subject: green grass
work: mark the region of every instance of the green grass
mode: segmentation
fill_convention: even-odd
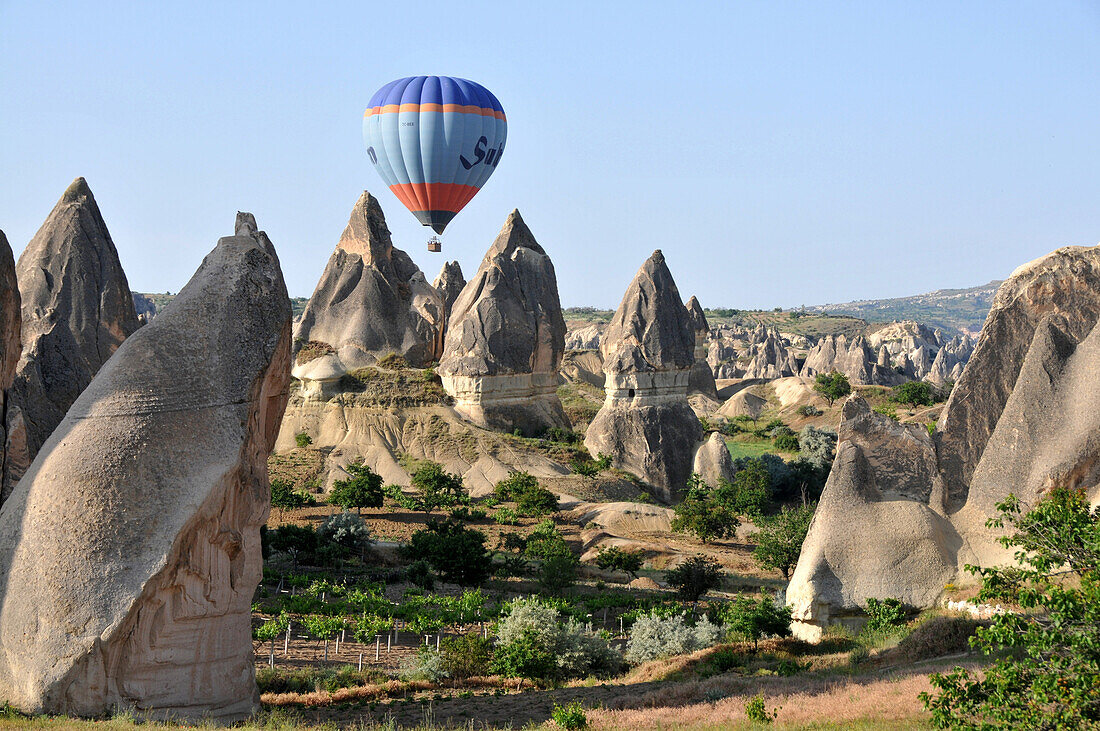
[[[746,438],[747,435],[740,435],[726,441],[727,447],[733,459],[737,459],[743,457],[758,457],[767,453],[781,453],[776,448],[772,439],[750,438]]]

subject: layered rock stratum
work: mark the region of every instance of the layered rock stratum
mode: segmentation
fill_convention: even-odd
[[[512,212],[479,267],[454,303],[446,335],[444,354],[437,368],[445,389],[454,399],[454,408],[468,421],[485,428],[536,435],[551,427],[568,428],[569,424],[556,392],[563,353],[566,328],[561,309],[553,263],[516,210]]]
[[[1032,505],[1054,486],[1082,488],[1094,502],[1100,495],[1100,331],[1100,248],[1066,247],[1017,269],[998,291],[979,340],[944,409],[933,437],[919,427],[899,424],[870,410],[863,400],[853,396],[844,406],[836,458],[787,593],[800,636],[816,639],[828,623],[856,618],[866,598],[897,598],[918,608],[935,605],[947,583],[967,582],[966,564],[991,566],[1013,560],[985,522],[996,513],[995,505],[1011,493]]]
[[[446,316],[443,299],[408,255],[394,246],[379,202],[366,190],[355,205],[345,229],[296,327],[295,340],[300,346],[312,341],[326,344],[335,350],[346,368],[354,369],[372,365],[390,353],[395,353],[416,367],[427,366],[441,357]]]
[[[238,214],[235,235],[221,239],[168,310],[123,342],[68,411],[0,512],[0,646],[0,696],[25,712],[97,716],[132,707],[141,715],[178,718],[216,717],[230,719],[248,715],[258,702],[253,666],[250,604],[261,574],[260,530],[270,510],[266,462],[286,404],[290,365],[291,309],[275,250],[249,214]]]
[[[13,408],[8,409],[6,426],[11,449],[5,464],[5,491],[9,491],[78,396],[125,339],[139,327],[132,296],[115,247],[92,192],[83,178],[76,178],[63,195],[18,260],[16,271],[21,299],[23,349],[12,388]]]
[[[644,263],[629,286],[616,313],[601,339],[606,396],[605,402],[587,429],[585,443],[590,453],[610,455],[615,466],[632,473],[656,488],[660,496],[669,501],[684,488],[692,470],[694,452],[703,435],[699,422],[686,399],[694,359],[695,337],[687,312],[660,249]]]

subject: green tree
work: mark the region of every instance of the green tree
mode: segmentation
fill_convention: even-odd
[[[383,506],[384,496],[382,485],[382,478],[371,470],[369,466],[359,463],[354,463],[347,465],[348,479],[335,481],[330,497],[330,502],[347,510],[355,508],[360,516],[363,507],[377,508]]]
[[[760,639],[770,636],[786,637],[790,635],[791,613],[790,607],[775,602],[774,597],[763,593],[757,600],[740,594],[734,601],[723,608],[722,616],[723,622],[731,631],[753,642],[756,648]]]
[[[690,601],[694,604],[705,594],[712,589],[717,588],[721,583],[721,568],[716,562],[698,554],[665,573],[668,585],[676,588],[678,596],[686,601]]]
[[[442,655],[441,662],[442,668],[453,680],[463,680],[470,677],[488,675],[492,656],[492,642],[475,632],[456,637],[449,636],[442,638],[441,651]]]
[[[814,390],[822,395],[827,401],[830,406],[837,400],[845,397],[851,393],[851,386],[847,376],[845,374],[834,371],[827,374],[821,373],[817,374],[815,378]]]
[[[271,501],[272,506],[280,510],[294,509],[317,503],[311,496],[296,490],[286,481],[276,478],[270,481]]]
[[[990,528],[1011,530],[1000,542],[1015,553],[1016,564],[998,568],[966,568],[982,578],[979,600],[1011,602],[1023,608],[1025,612],[998,614],[988,628],[978,628],[969,643],[975,648],[999,657],[979,674],[960,668],[945,674],[931,674],[934,692],[920,695],[937,728],[980,729],[999,727],[1042,729],[1096,728],[1100,723],[1100,511],[1091,508],[1084,491],[1057,486],[1028,512],[1018,498],[1011,495],[997,506],[999,514],[986,523]]]
[[[795,567],[814,512],[813,506],[799,506],[792,508],[784,508],[776,515],[761,521],[761,529],[752,536],[757,545],[753,552],[753,556],[761,566],[780,571],[785,580],[789,580],[791,570]]]
[[[761,459],[744,460],[744,466],[735,473],[732,481],[720,480],[715,492],[716,498],[729,509],[740,514],[755,516],[763,514],[770,501],[772,481],[771,475]]]
[[[463,485],[461,477],[446,472],[440,464],[430,461],[426,461],[421,463],[411,477],[412,486],[419,491],[419,509],[429,514],[437,509],[451,507],[455,505],[468,503],[469,497]]]
[[[467,527],[462,523],[449,518],[444,520],[429,520],[426,528],[413,534],[408,544],[402,550],[411,561],[424,560],[432,567],[442,580],[464,586],[476,586],[484,583],[492,571],[491,556],[484,546],[486,538],[482,532]]]
[[[595,561],[598,567],[605,570],[614,570],[624,572],[636,578],[638,572],[641,568],[644,560],[643,552],[637,551],[627,551],[617,546],[599,547]]]
[[[719,498],[715,491],[703,484],[698,474],[692,474],[686,496],[674,509],[674,517],[671,523],[671,530],[693,534],[705,544],[712,539],[723,539],[734,535],[740,523],[735,512]]]
[[[497,647],[492,663],[492,670],[507,677],[514,677],[535,680],[549,679],[557,672],[556,658],[552,647],[548,646],[534,629],[525,629],[514,639]]]
[[[936,393],[932,385],[924,381],[910,381],[894,387],[889,399],[897,403],[907,404],[914,408],[918,406],[930,406],[934,404]]]
[[[284,525],[268,532],[268,543],[272,550],[286,553],[291,556],[294,570],[297,570],[299,561],[306,560],[315,553],[319,544],[318,536],[310,526]]]

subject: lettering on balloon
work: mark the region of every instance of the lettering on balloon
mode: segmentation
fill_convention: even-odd
[[[474,161],[470,162],[464,155],[460,155],[460,161],[465,170],[469,170],[473,167],[484,162],[487,166],[496,167],[498,164],[503,152],[503,142],[498,148],[492,149],[487,149],[488,141],[486,136],[480,136],[475,146],[473,153]]]

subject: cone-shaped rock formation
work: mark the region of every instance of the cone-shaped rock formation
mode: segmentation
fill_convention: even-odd
[[[0,511],[0,646],[0,696],[26,712],[102,716],[122,707],[158,717],[243,717],[257,705],[249,606],[261,575],[260,529],[270,510],[266,462],[286,404],[290,364],[291,309],[276,253],[249,214],[239,214],[235,236],[222,238],[169,308],[126,340],[73,405]]]
[[[512,212],[475,274],[454,303],[446,335],[446,347],[438,369],[445,389],[454,397],[456,410],[470,421],[483,427],[536,435],[551,427],[569,426],[556,393],[566,329],[560,305],[554,266],[517,211]]]
[[[370,366],[389,353],[401,354],[413,367],[427,366],[441,355],[445,315],[442,297],[406,253],[394,247],[379,201],[365,191],[355,205],[347,225],[296,328],[295,341],[300,345],[316,340],[334,348],[344,365],[350,369]]]
[[[695,337],[694,362],[689,381],[689,391],[701,393],[712,399],[718,400],[717,389],[712,371],[707,362],[709,326],[706,319],[704,311],[696,297],[692,296],[686,305],[690,324]]]
[[[67,189],[18,260],[17,276],[21,298],[23,350],[12,389],[13,408],[8,410],[8,437],[15,442],[6,463],[5,487],[9,491],[71,405],[124,340],[139,327],[132,296],[116,250],[91,191],[83,178],[77,178]]]
[[[700,423],[686,400],[690,374],[694,364],[695,336],[686,310],[662,253],[658,250],[646,261],[636,275],[600,342],[604,361],[606,401],[587,429],[585,444],[592,455],[605,454],[612,457],[613,463],[656,487],[663,498],[670,499],[684,488],[692,469],[695,450],[702,437]]]

